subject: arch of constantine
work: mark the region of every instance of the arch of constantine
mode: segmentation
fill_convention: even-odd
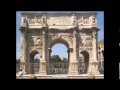
[[[87,73],[85,74],[91,73],[95,75],[99,75],[98,66],[99,62],[98,61],[98,47],[97,42],[98,32],[99,30],[97,24],[97,18],[96,20],[97,13],[21,13],[22,17],[21,26],[20,25],[21,37],[21,48],[20,65],[23,70],[24,73],[27,74],[33,74],[34,72],[33,66],[29,65],[34,62],[33,61],[35,54],[39,54],[41,55],[39,65],[40,63],[38,75],[50,75],[50,58],[51,50],[52,46],[56,44],[57,43],[61,43],[65,45],[67,47],[68,51],[68,70],[67,75],[73,75],[73,71],[74,73],[74,75],[80,75],[78,62],[80,57],[81,56],[78,55],[83,54],[84,58],[84,61],[87,62]]]

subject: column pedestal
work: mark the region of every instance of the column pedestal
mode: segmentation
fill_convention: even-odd
[[[89,66],[88,69],[87,74],[90,74],[92,71],[92,62],[89,62]]]
[[[93,63],[92,61],[92,69],[91,73],[94,75],[96,75],[100,74],[99,69],[98,71],[98,66],[99,62],[98,61],[94,61]]]
[[[73,62],[69,64],[69,70],[68,74],[71,75],[78,75],[79,74],[78,69],[78,62]]]
[[[39,74],[42,75],[47,75],[46,69],[46,65],[47,65],[46,61],[41,61],[40,64]]]
[[[25,62],[20,62],[20,69],[22,69],[23,74],[26,74],[26,67]]]

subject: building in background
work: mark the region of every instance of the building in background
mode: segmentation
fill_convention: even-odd
[[[98,55],[99,67],[101,73],[105,72],[104,71],[104,41],[99,41],[98,44]]]

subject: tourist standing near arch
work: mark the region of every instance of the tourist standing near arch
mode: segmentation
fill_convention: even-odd
[[[21,68],[19,74],[19,79],[23,79],[23,73]]]

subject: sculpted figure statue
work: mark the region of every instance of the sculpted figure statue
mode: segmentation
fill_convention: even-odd
[[[91,19],[93,20],[93,23],[95,23],[95,18]]]
[[[26,23],[26,18],[24,16],[23,21],[23,23]]]
[[[32,24],[36,23],[35,22],[35,19],[29,19],[29,23]]]
[[[77,26],[77,23],[75,19],[73,22],[74,27],[75,26]]]

